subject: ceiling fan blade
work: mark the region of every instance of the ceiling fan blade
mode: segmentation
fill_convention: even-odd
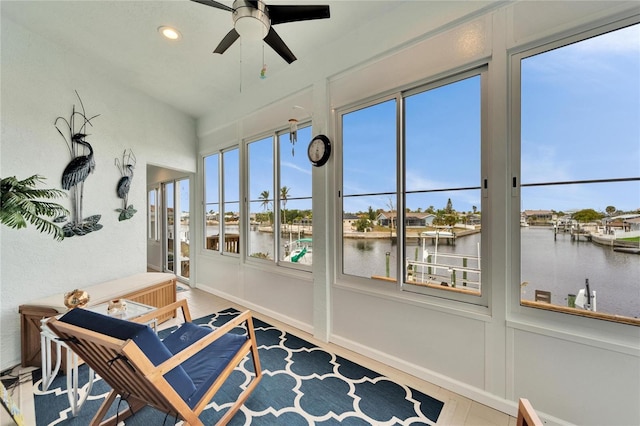
[[[233,12],[233,9],[223,4],[213,0],[191,0],[191,1],[216,8],[224,10]]]
[[[217,53],[221,54],[225,52],[239,37],[239,35],[235,29],[232,29],[223,39],[216,48],[213,53]]]
[[[271,26],[267,35],[263,40],[278,53],[286,62],[290,64],[297,59],[292,52]]]
[[[271,6],[267,6],[270,19],[272,25],[289,22],[302,21],[309,20],[330,18],[330,13],[329,6],[317,5],[273,5]]]

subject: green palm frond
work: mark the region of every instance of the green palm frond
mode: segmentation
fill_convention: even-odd
[[[64,238],[64,234],[60,227],[53,222],[59,218],[70,214],[67,209],[58,204],[40,199],[52,199],[65,196],[66,192],[56,189],[38,189],[34,187],[39,183],[44,182],[45,178],[38,175],[34,175],[23,180],[19,181],[15,176],[3,178],[0,185],[1,189],[0,223],[15,229],[25,228],[28,222],[35,226],[38,231],[49,234],[53,234],[54,238],[59,241]],[[52,217],[54,221],[46,220]]]

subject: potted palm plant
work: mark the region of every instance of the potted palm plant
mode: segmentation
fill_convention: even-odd
[[[60,205],[46,200],[62,197],[67,194],[61,190],[55,189],[37,189],[36,184],[44,182],[45,178],[39,175],[34,175],[23,180],[18,180],[15,176],[3,178],[1,184],[0,223],[15,229],[25,228],[28,222],[35,226],[40,232],[50,234],[58,241],[64,240],[64,233],[57,223],[64,221],[69,213],[67,209]]]

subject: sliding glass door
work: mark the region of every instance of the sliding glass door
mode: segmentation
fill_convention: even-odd
[[[163,232],[165,244],[164,259],[164,270],[167,272],[172,272],[184,280],[188,280],[190,275],[190,261],[189,257],[190,237],[189,226],[190,220],[189,187],[190,182],[188,177],[163,183],[162,187],[164,203],[164,211]]]

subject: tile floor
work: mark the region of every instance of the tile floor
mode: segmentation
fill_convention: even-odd
[[[421,391],[445,402],[445,405],[438,422],[439,425],[502,426],[516,426],[515,418],[427,382],[388,366],[333,344],[319,341],[306,332],[296,329],[270,317],[254,312],[254,316],[323,348],[360,364],[392,379]],[[177,293],[179,299],[187,299],[192,317],[196,318],[231,307],[242,311],[247,308],[198,289],[190,289]],[[161,328],[169,326],[171,322],[166,322]]]

